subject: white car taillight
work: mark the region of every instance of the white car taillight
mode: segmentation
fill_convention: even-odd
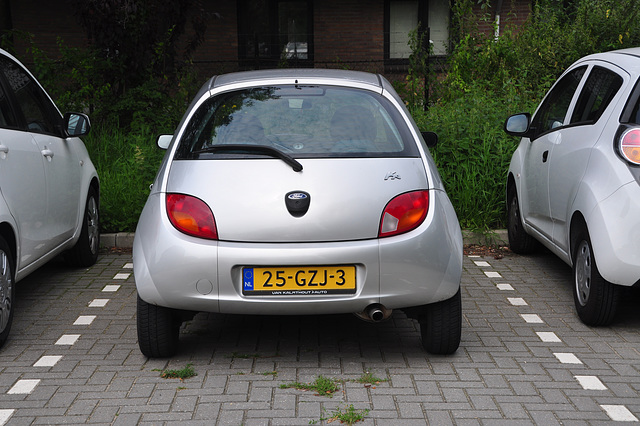
[[[620,139],[619,144],[620,148],[620,152],[626,160],[634,164],[640,165],[640,128],[634,128],[628,130],[623,133]]]
[[[207,204],[198,198],[182,194],[169,193],[166,197],[166,205],[167,213],[172,224],[179,231],[192,236],[207,239],[217,240],[218,238],[214,216]]]
[[[379,232],[379,237],[386,237],[407,232],[416,228],[423,222],[427,214],[429,206],[429,198],[428,191],[415,191],[400,195],[391,200],[386,206],[382,216]]]

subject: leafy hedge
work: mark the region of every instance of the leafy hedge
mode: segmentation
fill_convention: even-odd
[[[481,20],[491,20],[491,15],[481,16],[471,13],[472,5],[480,3],[484,10],[491,10],[489,0],[458,0],[453,3],[453,19],[451,26],[454,47],[444,67],[445,72],[436,75],[425,56],[425,39],[416,31],[412,33],[410,46],[413,51],[408,78],[397,86],[421,129],[438,132],[441,143],[432,151],[463,228],[485,230],[504,226],[505,217],[504,192],[508,162],[518,142],[501,131],[507,115],[525,111],[532,112],[550,86],[566,67],[580,57],[590,53],[640,45],[640,3],[635,0],[538,0],[528,22],[523,27],[506,29],[498,39],[477,30]],[[155,145],[156,134],[172,132],[201,82],[186,58],[167,67],[180,26],[173,25],[165,34],[156,33],[149,51],[154,53],[142,79],[123,79],[130,74],[126,61],[104,54],[104,49],[69,49],[60,41],[61,60],[53,61],[47,58],[34,46],[32,50],[36,74],[55,99],[62,110],[87,110],[95,126],[85,142],[101,178],[102,232],[133,231],[163,154]],[[430,103],[425,110],[425,92],[428,87]],[[61,82],[61,72],[70,77]],[[117,81],[108,76],[114,75],[123,77]],[[168,0],[163,5],[173,6]]]
[[[473,18],[469,11],[474,0],[462,0],[454,3],[454,19],[451,27],[453,33],[458,39],[447,63],[445,75],[436,80],[431,74],[431,99],[435,99],[425,112],[421,105],[408,104],[421,129],[438,132],[440,142],[432,152],[463,227],[480,231],[504,227],[506,218],[505,205],[505,187],[509,161],[519,141],[503,133],[504,120],[511,114],[522,112],[532,113],[550,86],[569,65],[581,57],[592,53],[636,46],[640,46],[640,2],[633,0],[577,0],[565,9],[562,1],[542,0],[535,2],[536,6],[525,25],[520,28],[509,28],[497,38],[477,31],[478,19],[489,19],[491,16]]]

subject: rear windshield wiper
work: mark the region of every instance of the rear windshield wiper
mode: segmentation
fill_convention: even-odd
[[[210,153],[220,151],[240,151],[267,155],[272,157],[279,158],[292,167],[295,172],[300,172],[303,168],[302,164],[288,154],[269,146],[261,145],[239,144],[225,144],[221,145],[215,145],[199,150],[191,152],[194,154]]]

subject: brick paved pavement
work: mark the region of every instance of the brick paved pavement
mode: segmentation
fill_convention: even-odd
[[[463,339],[457,354],[447,357],[427,355],[421,350],[417,324],[399,312],[384,324],[367,324],[350,315],[319,317],[248,317],[200,314],[181,331],[182,351],[171,360],[148,360],[138,352],[135,323],[135,289],[129,254],[107,254],[88,270],[69,269],[64,263],[54,261],[19,284],[14,326],[8,343],[0,352],[0,425],[47,424],[149,424],[298,425],[322,422],[352,405],[357,410],[368,410],[362,425],[485,424],[600,424],[623,420],[637,423],[640,413],[640,294],[630,291],[617,322],[611,327],[592,329],[581,324],[573,311],[569,268],[548,253],[529,257],[509,256],[502,259],[465,257],[463,283]],[[339,380],[340,390],[331,398],[279,385],[295,382],[310,383],[320,376]],[[191,363],[197,375],[184,381],[160,378],[161,369],[181,369]],[[367,371],[385,381],[368,385],[357,382]]]

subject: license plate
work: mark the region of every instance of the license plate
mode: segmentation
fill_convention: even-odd
[[[243,295],[314,295],[337,294],[353,294],[356,290],[356,281],[355,266],[351,265],[340,265],[342,266],[308,267],[243,267]]]

